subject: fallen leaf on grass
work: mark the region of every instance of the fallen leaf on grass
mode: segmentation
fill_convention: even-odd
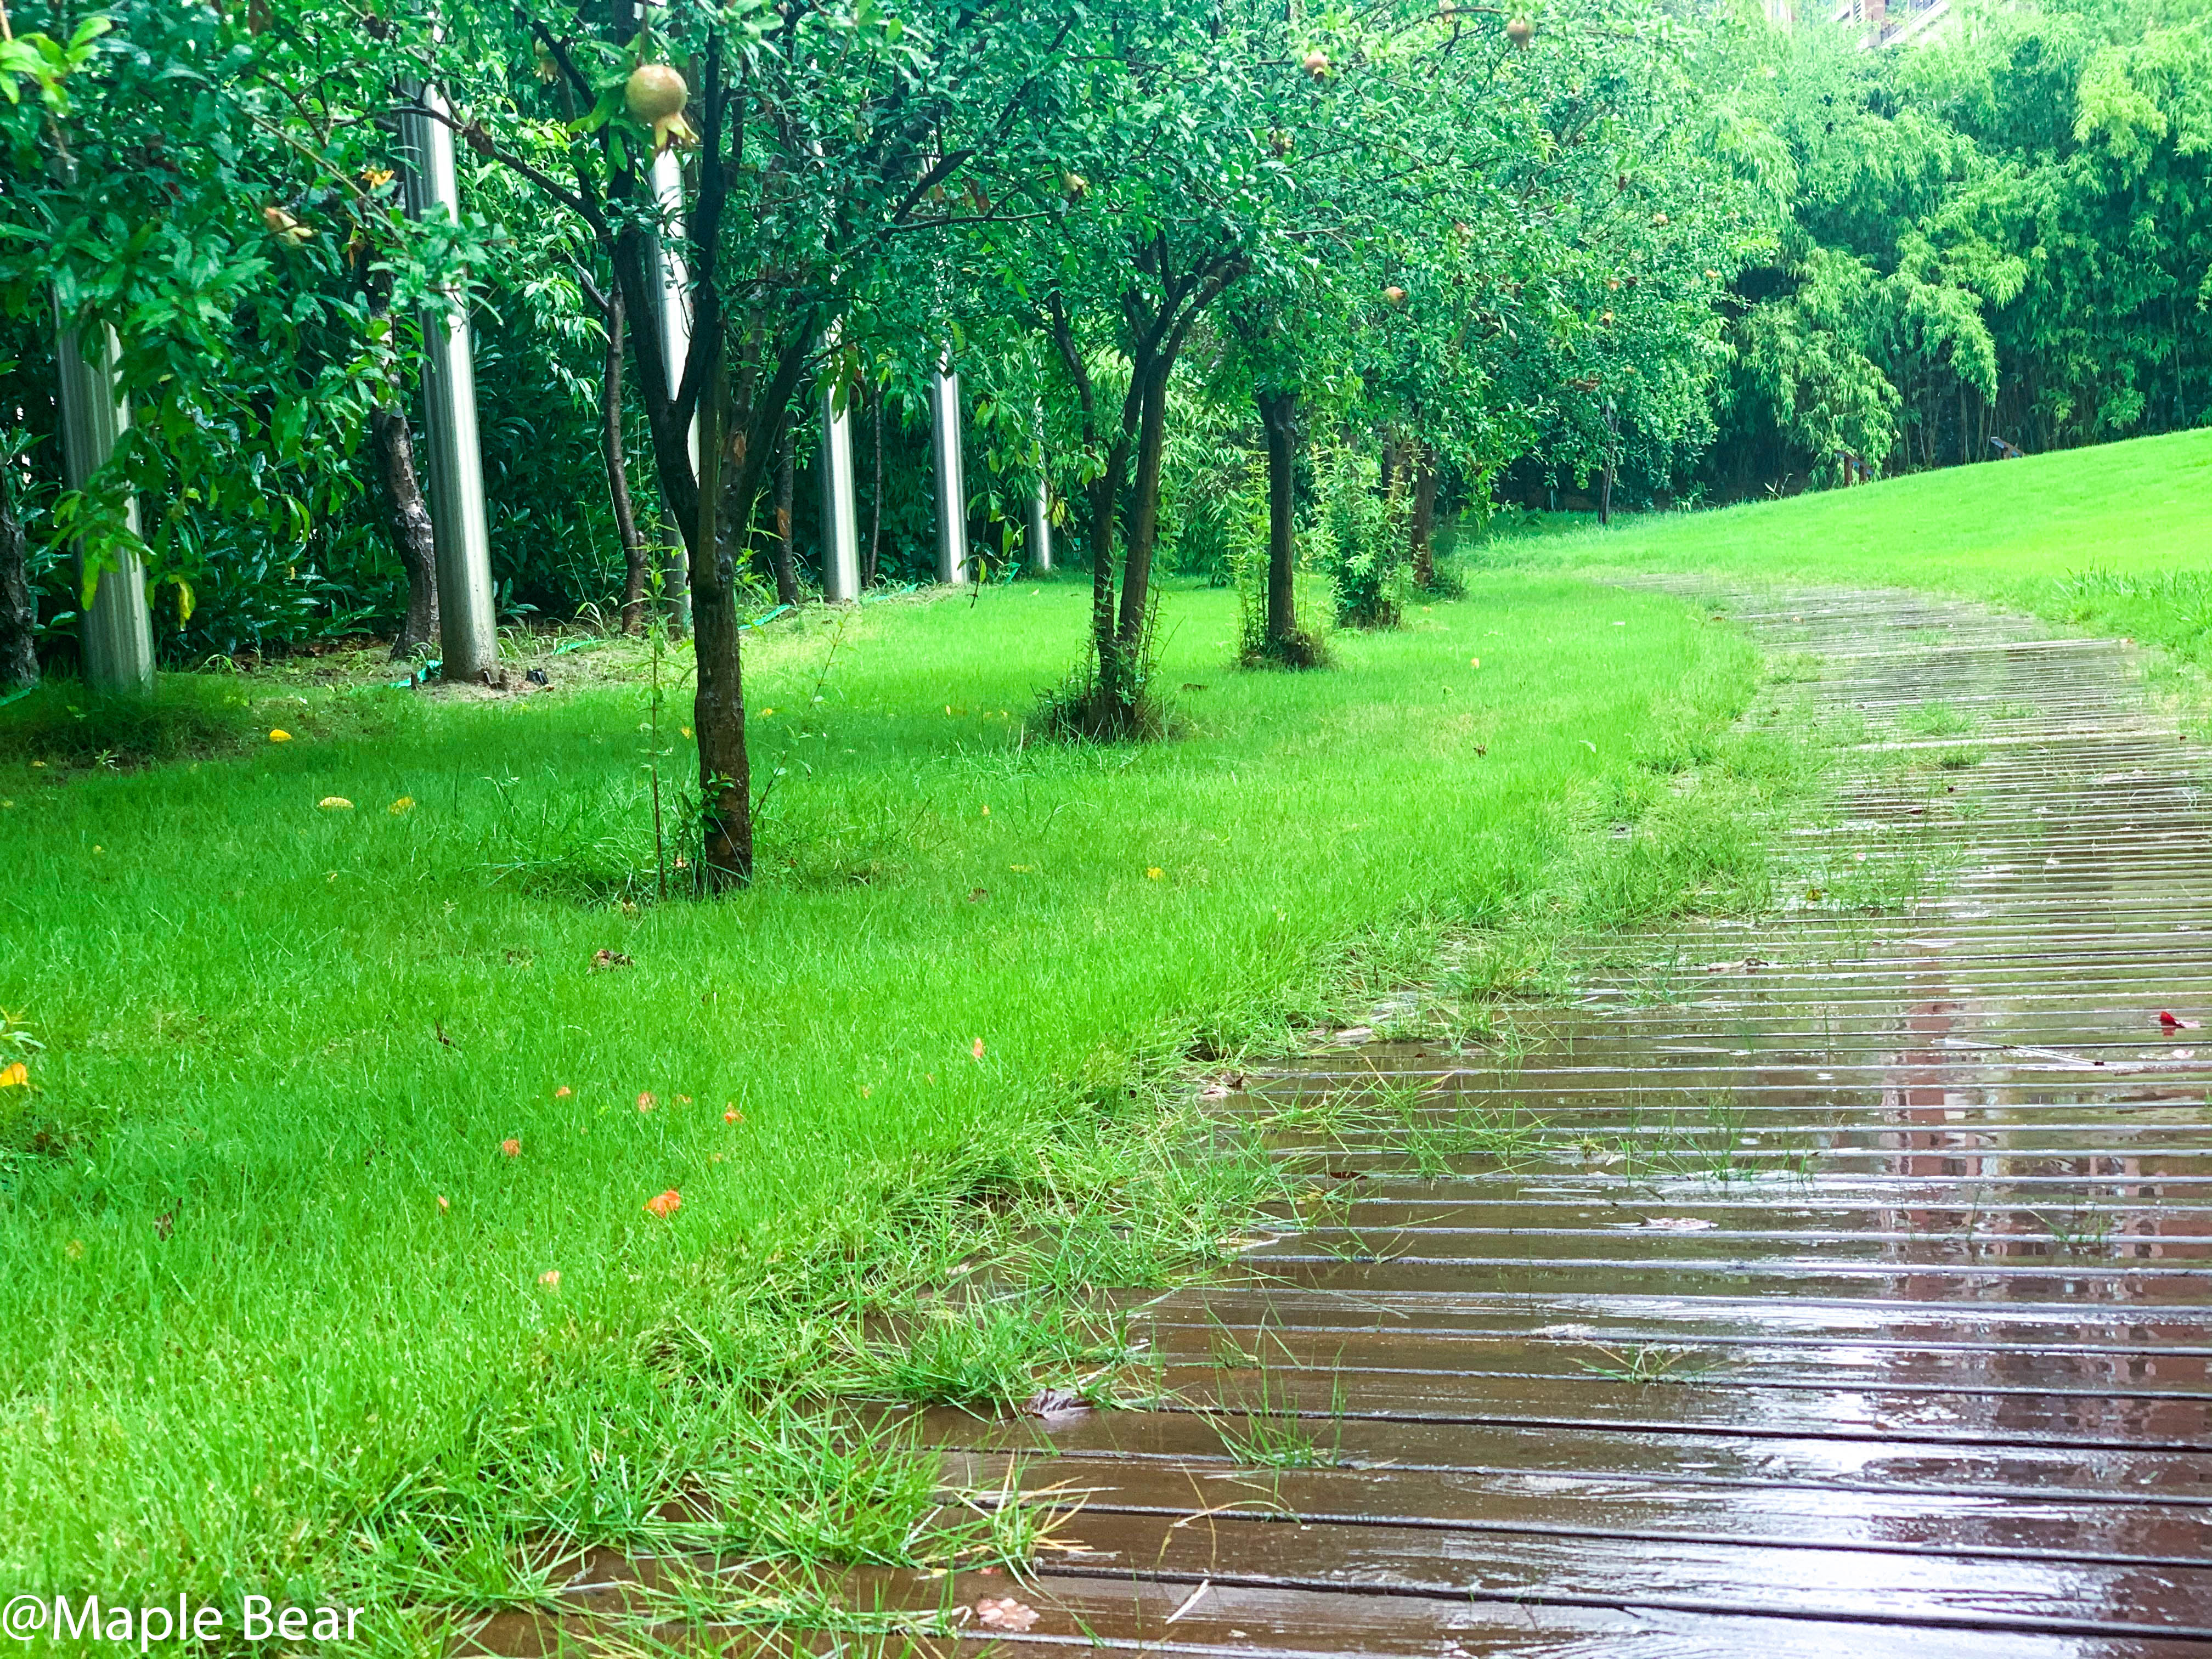
[[[1038,1621],[1040,1615],[1035,1609],[1012,1597],[981,1599],[974,1607],[979,1620],[985,1626],[1019,1632],[1027,1631]]]
[[[164,1212],[155,1219],[154,1226],[158,1238],[165,1240],[170,1237],[173,1231],[175,1217],[174,1212]]]
[[[629,956],[606,949],[600,949],[593,953],[590,965],[593,970],[607,970],[635,965],[633,960]]]
[[[520,1140],[510,1137],[501,1143],[501,1151],[506,1156],[511,1158],[519,1157],[521,1150]]]
[[[967,902],[978,903],[987,901],[990,896],[988,889],[978,886],[973,889],[967,896]]]
[[[677,1189],[670,1188],[646,1201],[644,1208],[657,1217],[665,1218],[672,1214],[681,1205],[680,1196]]]

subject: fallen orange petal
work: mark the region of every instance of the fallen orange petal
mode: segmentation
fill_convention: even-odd
[[[0,1069],[0,1088],[23,1086],[28,1086],[28,1075],[27,1065],[20,1060]]]
[[[550,1289],[558,1289],[562,1276],[558,1269],[550,1269],[541,1274],[538,1279],[539,1284]]]
[[[501,1142],[501,1149],[503,1154],[510,1158],[519,1157],[521,1149],[519,1139],[508,1138]]]
[[[665,1219],[680,1207],[681,1200],[677,1189],[670,1188],[647,1200],[643,1207],[652,1213]]]
[[[563,1098],[571,1097],[573,1094],[572,1089],[567,1085],[561,1085],[555,1090],[554,1098]]]
[[[982,1039],[979,1037],[974,1040],[971,1049],[972,1057],[979,1060],[984,1057],[986,1051],[986,1046]]]

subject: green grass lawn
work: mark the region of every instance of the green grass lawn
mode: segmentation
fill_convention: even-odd
[[[1623,518],[1609,531],[1587,527],[1553,536],[1508,538],[1465,550],[1478,562],[1556,568],[1712,572],[1736,580],[1898,585],[1965,594],[2065,622],[2154,641],[2199,666],[2212,665],[2212,429],[1911,475],[1850,490],[1835,490],[1713,512]]]
[[[1684,605],[1555,576],[1504,573],[1387,635],[1340,639],[1340,667],[1305,676],[1233,670],[1234,597],[1187,588],[1169,595],[1160,671],[1182,726],[1174,740],[1127,750],[1021,745],[1024,716],[1073,659],[1088,589],[1059,582],[867,606],[842,625],[818,609],[757,635],[748,672],[758,780],[773,775],[759,886],[724,902],[655,902],[638,651],[627,644],[551,659],[549,692],[472,702],[275,672],[171,685],[205,750],[147,766],[94,763],[111,727],[49,690],[0,722],[0,1008],[43,1048],[24,1051],[32,1085],[0,1099],[0,1583],[118,1596],[341,1588],[386,1610],[413,1597],[484,1603],[529,1591],[519,1547],[549,1535],[880,1560],[1018,1548],[1018,1539],[913,1533],[928,1506],[927,1467],[814,1411],[824,1390],[903,1400],[992,1400],[1078,1367],[1100,1334],[1068,1313],[1097,1288],[1158,1279],[1206,1261],[1266,1182],[1257,1160],[1198,1159],[1191,1113],[1164,1085],[1197,1043],[1218,1052],[1340,1006],[1431,926],[1498,924],[1553,889],[1583,814],[1635,812],[1750,694],[1754,653]],[[714,1499],[712,1519],[672,1522],[659,1506],[682,1492]],[[1003,1303],[928,1291],[983,1281],[1021,1292]]]

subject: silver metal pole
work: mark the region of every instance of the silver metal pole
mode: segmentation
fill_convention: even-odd
[[[451,681],[483,681],[497,670],[498,648],[477,417],[471,331],[463,293],[448,289],[451,306],[425,307],[422,320],[427,353],[423,382],[440,609],[443,678]],[[427,110],[451,113],[437,88],[421,85],[415,92],[422,109],[402,110],[400,143],[410,163],[404,185],[410,216],[420,221],[443,214],[459,222],[459,201],[451,128]]]
[[[860,592],[859,541],[849,402],[842,387],[833,385],[823,392],[821,410],[821,452],[818,463],[822,496],[822,556],[824,596],[830,602],[856,601]]]
[[[1030,505],[1028,544],[1032,568],[1040,574],[1049,574],[1054,568],[1048,484],[1041,477]]]
[[[653,236],[653,257],[660,276],[657,295],[657,317],[672,395],[683,379],[690,349],[692,314],[688,295],[689,273],[679,249],[684,237],[682,163],[672,148],[660,150],[653,160],[651,180],[660,222]],[[663,591],[675,632],[688,635],[691,621],[691,599],[684,551],[685,542],[672,513],[663,512],[663,525],[672,562],[663,571]],[[687,433],[687,447],[696,478],[701,474],[700,422],[696,410]]]
[[[57,296],[57,352],[65,473],[71,489],[82,489],[94,473],[111,458],[120,434],[131,425],[130,410],[115,386],[119,343],[112,328],[99,325],[95,360],[87,361],[76,331],[63,325]],[[143,560],[125,550],[119,563],[100,573],[94,597],[80,619],[80,639],[85,678],[93,690],[106,693],[143,692],[150,688],[154,675],[153,641]],[[126,522],[135,534],[141,527],[135,495],[125,502]]]
[[[672,391],[680,382],[688,360],[691,334],[691,313],[688,295],[688,271],[679,248],[684,232],[681,162],[672,148],[660,151],[653,161],[652,182],[663,228],[654,240],[661,276],[659,320]],[[695,475],[699,463],[699,423],[696,412],[687,436]]]
[[[959,585],[969,579],[965,490],[962,446],[959,379],[952,368],[948,349],[941,360],[932,395],[933,448],[937,478],[939,572],[941,582]]]
[[[1037,412],[1037,423],[1040,435],[1039,471],[1035,493],[1030,504],[1028,548],[1032,569],[1040,574],[1049,574],[1054,568],[1048,475],[1045,462],[1042,410],[1040,404]]]

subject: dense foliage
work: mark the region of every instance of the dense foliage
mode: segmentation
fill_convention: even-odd
[[[1437,515],[1494,499],[1601,507],[1783,491],[1864,476],[2196,425],[2212,402],[2212,27],[2189,0],[1963,2],[1935,40],[1878,52],[1822,27],[1784,30],[1689,0],[1563,0],[1523,21],[1443,0],[1395,0],[1346,12],[1237,0],[866,3],[845,10],[755,0],[552,11],[451,5],[434,33],[422,18],[289,3],[74,5],[18,5],[0,63],[7,189],[0,213],[0,568],[20,549],[24,582],[0,586],[0,664],[67,665],[81,592],[65,554],[135,544],[122,505],[135,495],[165,660],[227,659],[399,626],[410,576],[378,457],[379,410],[419,423],[420,328],[457,283],[473,320],[497,598],[503,620],[638,617],[648,562],[679,586],[699,518],[685,427],[707,403],[728,430],[716,545],[740,609],[805,586],[816,545],[811,407],[831,384],[851,402],[867,574],[892,584],[933,573],[927,392],[950,349],[968,386],[969,514],[988,571],[1011,569],[1041,468],[1060,502],[1061,543],[1097,582],[1083,687],[1118,706],[1138,696],[1155,565],[1245,583],[1263,635],[1288,639],[1290,567],[1333,576],[1340,621],[1386,622],[1407,584],[1431,581]],[[115,329],[136,430],[85,489],[65,488],[56,429],[56,323]],[[397,116],[424,76],[446,87],[462,144],[462,222],[407,216]],[[625,76],[663,61],[690,84],[680,223],[647,182],[654,139],[623,107]],[[637,286],[663,231],[686,252],[716,358],[665,363]],[[602,387],[622,385],[617,512]],[[779,585],[771,504],[788,500],[792,564]]]
[[[1822,31],[1771,40],[1759,76],[1742,77],[1746,115],[1780,142],[1773,186],[1789,208],[1771,252],[1738,278],[1729,309],[1732,363],[1717,407],[1722,428],[1701,474],[1727,494],[1837,479],[1846,451],[1887,471],[1989,459],[1999,438],[2030,452],[2188,428],[2204,422],[2212,396],[2212,21],[2190,0],[2039,1],[1968,10],[1954,33],[1923,49],[1869,52]]]

